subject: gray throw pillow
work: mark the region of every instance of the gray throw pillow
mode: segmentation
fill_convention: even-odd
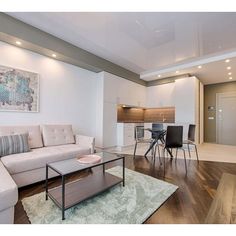
[[[29,145],[28,142],[28,133],[24,134],[21,134],[4,136],[0,136],[0,157],[13,154],[26,152],[30,151]]]

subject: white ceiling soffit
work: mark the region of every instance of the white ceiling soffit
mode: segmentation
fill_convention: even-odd
[[[212,58],[208,58],[211,60],[204,60],[200,61],[205,63],[203,63],[193,62],[192,64],[184,65],[181,68],[180,66],[175,68],[177,70],[168,72],[158,75],[162,75],[159,77],[157,76],[151,77],[156,79],[155,80],[188,74],[195,76],[204,84],[211,84],[236,81],[236,52],[232,52],[232,53],[225,54],[220,56],[216,56]],[[175,72],[178,71],[178,73]],[[230,56],[235,56],[233,57]]]
[[[211,57],[203,57],[197,60],[190,60],[189,62],[185,63],[178,63],[170,67],[166,67],[162,68],[159,70],[154,70],[142,72],[140,75],[140,78],[144,80],[148,81],[165,78],[166,77],[168,77],[176,75],[176,71],[180,72],[178,73],[183,73],[183,69],[185,71],[190,68],[195,67],[214,62],[220,61],[231,58],[236,57],[236,48],[235,50],[222,53],[218,53],[210,56]],[[160,77],[157,76],[159,75]]]

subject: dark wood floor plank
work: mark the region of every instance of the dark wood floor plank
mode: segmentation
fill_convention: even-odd
[[[155,164],[151,161],[146,160],[144,157],[138,156],[133,161],[133,157],[127,155],[126,160],[126,167],[128,168],[164,181],[177,185],[179,188],[145,223],[150,224],[165,223],[204,223],[210,208],[212,202],[215,197],[217,188],[221,177],[224,172],[231,174],[236,175],[236,164],[204,161],[200,161],[199,164],[194,160],[187,160],[188,169],[188,173],[186,177],[184,163],[183,159],[174,160],[166,159],[166,174],[164,179],[163,174],[163,166],[160,166],[157,158]],[[28,218],[23,208],[20,200],[28,196],[31,196],[37,193],[44,191],[44,183],[38,183],[31,186],[26,187],[19,190],[19,201],[15,208],[15,223],[29,223]],[[90,173],[86,172],[87,173],[74,174],[69,177],[68,181],[73,181],[77,179],[88,175]],[[231,216],[231,221],[235,223],[236,207],[233,204]],[[55,178],[50,184],[50,187],[56,186],[60,183],[60,179]],[[108,168],[121,163],[117,162],[117,163],[107,165]],[[93,169],[93,171],[102,171],[98,167]]]

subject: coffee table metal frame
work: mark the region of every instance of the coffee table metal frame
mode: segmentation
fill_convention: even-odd
[[[99,163],[93,164],[88,165],[88,166],[84,165],[84,168],[79,170],[73,171],[65,174],[52,166],[52,164],[57,162],[55,162],[46,164],[46,179],[45,183],[46,193],[46,200],[48,200],[48,197],[61,209],[62,213],[62,220],[66,219],[65,218],[65,211],[70,208],[82,202],[99,194],[120,183],[123,183],[123,188],[125,185],[125,157],[123,156],[117,156],[116,158],[107,161],[105,160]],[[107,187],[103,188],[97,192],[93,193],[92,195],[88,195],[87,197],[77,201],[73,204],[67,207],[65,206],[66,192],[66,185],[71,184],[69,183],[65,183],[66,176],[70,175],[74,173],[79,172],[99,166],[103,166],[103,175],[105,175],[105,165],[112,162],[116,161],[118,160],[122,160],[123,169],[122,174],[122,178],[117,177],[115,183]],[[48,177],[48,173],[49,169],[50,169],[57,173],[61,178],[61,184],[59,187],[53,188],[51,189],[61,188],[61,203],[50,193],[50,189],[48,187],[49,178]],[[73,182],[74,183],[78,182],[84,179],[90,177],[88,176]],[[115,154],[110,154],[113,155]]]

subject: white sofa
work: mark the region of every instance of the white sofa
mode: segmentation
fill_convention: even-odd
[[[46,163],[74,158],[79,155],[94,153],[95,138],[79,135],[74,135],[72,129],[72,125],[31,125],[29,126],[0,126],[0,136],[23,133],[29,133],[29,144],[31,151],[29,152],[16,154],[0,157],[0,223],[13,223],[14,219],[14,205],[16,204],[18,197],[18,193],[17,188],[21,187],[44,180],[45,180]],[[49,172],[49,177],[55,177],[56,173]]]

